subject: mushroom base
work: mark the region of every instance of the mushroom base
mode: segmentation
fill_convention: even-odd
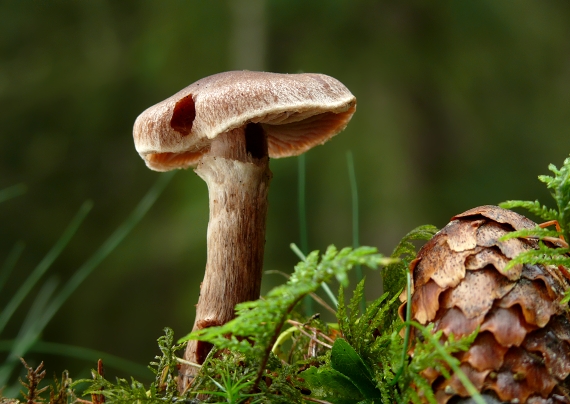
[[[211,155],[203,157],[195,171],[208,184],[210,212],[207,241],[208,245],[206,271],[200,290],[200,295],[196,310],[196,318],[193,330],[222,325],[234,318],[235,304],[258,299],[260,294],[265,238],[265,225],[267,209],[267,196],[271,175],[268,165],[268,157],[250,158],[245,162]],[[189,341],[184,357],[186,361],[202,364],[211,348],[210,344],[198,341]],[[182,392],[191,384],[198,369],[184,365],[180,370],[179,386]]]

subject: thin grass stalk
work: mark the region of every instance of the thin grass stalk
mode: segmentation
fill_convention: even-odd
[[[354,249],[360,247],[359,236],[359,201],[357,184],[353,156],[351,151],[347,151],[347,164],[351,193],[352,217],[352,245]],[[357,285],[363,278],[363,274],[361,265],[356,265],[354,268]],[[361,313],[364,313],[366,309],[366,299],[363,293],[360,305]]]
[[[52,297],[59,283],[56,277],[51,276],[43,283],[39,291],[35,296],[35,298],[25,318],[20,327],[20,330],[17,336],[16,340],[24,340],[29,335],[33,335],[35,340],[37,326],[44,312],[44,309],[49,301]],[[16,357],[17,360],[23,353]]]
[[[304,153],[297,157],[298,167],[298,204],[299,220],[300,242],[300,249],[305,256],[308,252],[308,231],[306,211],[306,157]],[[307,295],[304,299],[305,314],[309,317],[314,314],[314,308],[313,301],[310,295]]]
[[[302,252],[306,255],[308,252],[308,231],[306,211],[306,157],[304,153],[297,157],[298,163],[298,203],[299,217],[300,239],[300,247]]]

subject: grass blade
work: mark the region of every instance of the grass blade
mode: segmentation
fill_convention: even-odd
[[[143,198],[128,217],[90,258],[78,269],[49,303],[48,302],[55,289],[53,282],[46,283],[39,293],[22,326],[19,334],[4,365],[0,369],[0,386],[6,386],[17,359],[29,351],[38,340],[45,327],[69,297],[87,277],[117,246],[142,218],[154,203],[173,176],[174,172],[160,175],[158,180]],[[33,279],[28,278],[16,295],[10,302],[10,312],[3,311],[0,317],[5,325],[11,315],[58,255],[69,240],[91,207],[91,204],[84,204],[61,238],[33,272]]]
[[[22,241],[18,241],[14,246],[10,252],[0,271],[0,291],[1,291],[6,282],[10,275],[14,267],[24,249],[25,245]]]
[[[83,347],[51,342],[42,341],[38,341],[29,347],[28,352],[56,355],[83,360],[89,362],[96,363],[98,359],[102,359],[105,366],[124,372],[134,377],[146,378],[147,379],[152,378],[152,374],[148,368],[135,362],[125,359],[100,351]],[[5,340],[0,342],[0,351],[12,351],[13,347],[17,342],[17,340]]]
[[[16,184],[18,185],[11,186],[7,188],[0,190],[0,203],[23,194],[27,191],[27,187],[23,184]]]
[[[308,230],[306,212],[306,196],[305,192],[306,186],[306,158],[305,154],[302,154],[297,157],[298,165],[298,203],[299,221],[300,241],[301,251],[305,256],[308,252]],[[309,295],[304,298],[303,302],[305,309],[305,314],[309,317],[314,314],[314,308],[313,301],[310,295]]]
[[[88,201],[83,204],[80,209],[57,242],[27,278],[5,307],[0,314],[0,335],[13,314],[33,288],[66,246],[92,207],[92,203]]]
[[[50,298],[53,294],[57,285],[55,278],[50,278],[42,287],[38,293],[24,321],[8,355],[4,362],[0,368],[0,386],[6,386],[15,367],[20,363],[19,358],[23,357],[28,351],[31,346],[36,342],[39,336],[37,329],[38,322],[42,315],[43,310]]]
[[[118,245],[142,218],[154,203],[175,174],[175,171],[167,173],[161,174],[156,182],[127,218],[111,235],[103,244],[73,275],[67,282],[46,309],[45,314],[42,318],[40,326],[43,329],[63,304],[87,277]]]

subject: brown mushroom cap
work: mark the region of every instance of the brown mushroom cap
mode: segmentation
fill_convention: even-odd
[[[355,111],[356,99],[344,85],[332,77],[320,74],[285,74],[245,71],[231,71],[213,75],[199,80],[165,100],[149,108],[139,115],[133,128],[135,147],[149,168],[158,171],[166,171],[178,168],[186,168],[196,165],[203,154],[208,152],[211,140],[218,135],[251,123],[260,123],[267,137],[269,156],[275,158],[299,155],[316,145],[323,143],[344,129]]]

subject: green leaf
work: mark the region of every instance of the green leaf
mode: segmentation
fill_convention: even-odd
[[[336,339],[331,352],[331,365],[333,369],[343,374],[349,378],[359,390],[365,398],[380,398],[380,392],[376,387],[372,374],[362,359],[352,347],[342,338]]]
[[[335,404],[354,404],[360,402],[365,398],[350,378],[335,369],[325,368],[318,369],[312,366],[308,369],[300,373],[300,377],[304,379],[311,392],[311,397],[322,399]]]

